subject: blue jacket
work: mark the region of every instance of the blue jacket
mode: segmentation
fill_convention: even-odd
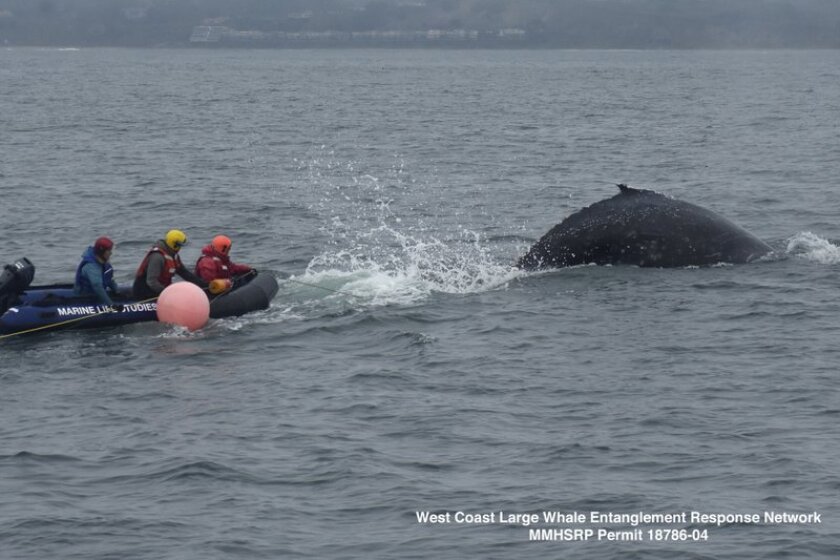
[[[113,277],[113,266],[109,263],[101,263],[96,257],[92,247],[88,247],[83,255],[80,263],[77,268],[74,286],[74,292],[79,295],[96,295],[99,302],[105,305],[113,305],[113,302],[106,292],[106,288],[110,288],[114,292],[118,291],[118,286]]]

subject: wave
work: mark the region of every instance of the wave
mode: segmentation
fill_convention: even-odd
[[[370,305],[414,304],[435,293],[454,294],[474,294],[505,287],[508,282],[525,274],[510,264],[500,264],[479,234],[465,230],[461,231],[460,238],[444,242],[436,238],[401,232],[388,225],[380,225],[360,236],[356,247],[326,251],[312,259],[301,277],[291,277],[286,281],[304,288],[298,291],[311,295],[321,289],[321,297],[349,297],[366,302]]]
[[[788,240],[786,251],[787,254],[793,255],[822,264],[831,265],[840,263],[840,246],[836,245],[830,241],[811,232],[800,232]]]
[[[83,462],[82,458],[61,454],[44,454],[26,451],[21,451],[14,454],[0,455],[0,463],[7,462],[24,464],[36,464],[41,463],[45,464],[54,463]]]

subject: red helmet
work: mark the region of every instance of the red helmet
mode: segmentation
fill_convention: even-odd
[[[114,245],[113,241],[104,236],[97,238],[93,246],[95,255],[101,255],[108,251],[113,249]]]
[[[226,255],[229,253],[232,244],[231,240],[227,237],[223,235],[219,235],[214,237],[211,243],[212,248],[217,252]]]

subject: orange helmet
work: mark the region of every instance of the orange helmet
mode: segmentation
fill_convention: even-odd
[[[212,248],[217,252],[226,255],[229,253],[232,244],[231,240],[227,237],[223,235],[219,235],[214,237],[211,243]]]

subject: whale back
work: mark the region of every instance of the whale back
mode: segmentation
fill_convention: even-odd
[[[770,252],[771,248],[752,234],[725,218],[703,207],[671,198],[656,192],[619,185],[620,193],[573,213],[543,236],[519,261],[518,267],[528,269],[571,266],[586,264],[627,264],[649,267],[678,267],[707,265],[719,263],[745,263]]]

